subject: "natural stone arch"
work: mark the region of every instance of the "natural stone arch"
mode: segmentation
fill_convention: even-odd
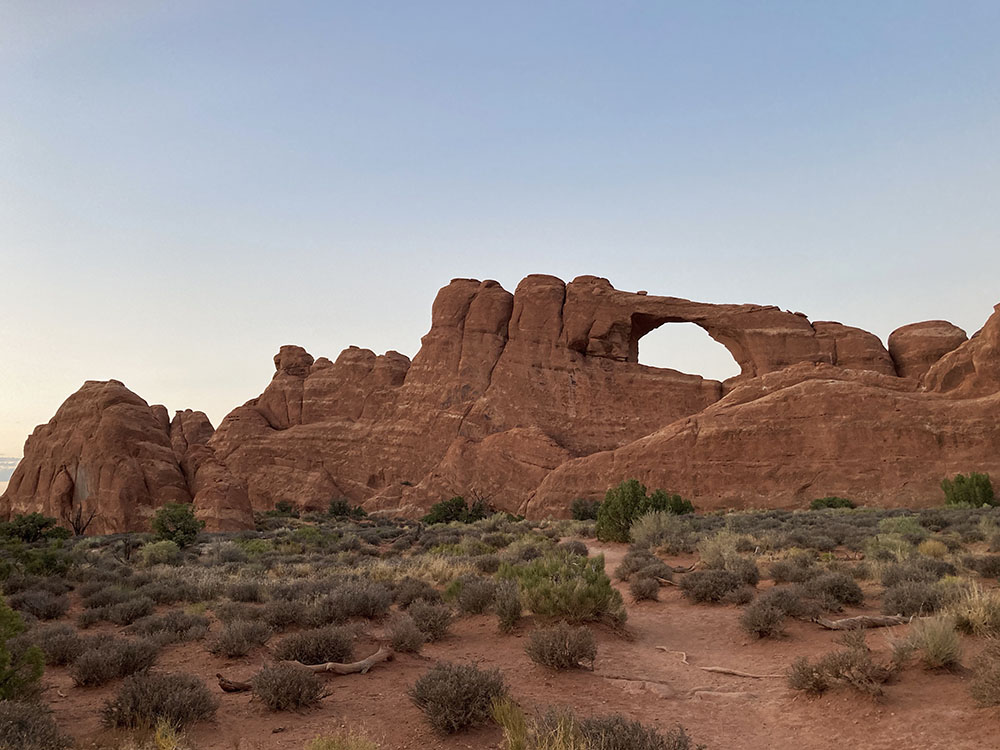
[[[743,369],[727,346],[713,337],[703,326],[687,320],[672,320],[647,328],[652,321],[647,319],[638,321],[633,320],[633,329],[629,344],[628,361],[651,367],[675,370],[689,374],[696,374],[710,380],[724,381],[741,374]],[[702,363],[692,366],[691,358],[701,359]],[[649,348],[654,350],[653,357],[648,354]],[[658,344],[661,351],[655,351]],[[640,348],[640,340],[645,340]],[[646,357],[640,352],[647,352]]]

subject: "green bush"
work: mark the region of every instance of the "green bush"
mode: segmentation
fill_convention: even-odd
[[[596,641],[590,629],[585,626],[571,627],[563,622],[553,627],[534,630],[526,647],[527,654],[534,662],[552,669],[570,669],[579,668],[582,663],[588,663],[592,669],[596,658]]]
[[[150,567],[154,565],[179,565],[182,559],[181,547],[174,541],[165,539],[157,542],[151,542],[142,546],[139,551],[139,556],[141,564],[146,567]]]
[[[4,750],[63,750],[72,746],[72,739],[59,730],[50,712],[36,702],[2,701],[0,705],[0,747]]]
[[[172,541],[182,548],[191,545],[196,539],[198,534],[205,526],[205,522],[195,518],[192,504],[184,503],[168,503],[158,509],[153,517],[152,528],[159,539]]]
[[[537,615],[559,617],[575,622],[607,620],[618,626],[625,621],[626,614],[622,598],[604,571],[604,555],[588,558],[557,552],[518,565],[504,564],[498,573],[498,577],[516,579],[521,587],[522,600],[526,608]]]
[[[941,486],[946,498],[946,504],[973,508],[996,505],[994,491],[988,474],[978,473],[971,473],[968,476],[959,473],[952,480],[946,479],[942,480]]]
[[[856,507],[855,503],[849,499],[835,496],[817,498],[810,502],[810,510],[817,510],[837,508],[848,508],[852,509]]]
[[[452,733],[485,723],[490,719],[493,703],[506,697],[508,690],[501,672],[497,669],[483,670],[474,665],[440,662],[416,680],[409,692],[410,698],[424,714],[433,728],[441,733]]]
[[[646,577],[634,577],[630,582],[629,591],[635,602],[644,601],[657,601],[660,585],[658,581],[654,578]]]
[[[466,523],[471,523],[488,517],[494,514],[495,510],[484,501],[476,501],[470,506],[462,496],[456,496],[448,500],[441,501],[432,505],[427,515],[422,518],[423,523],[428,524],[448,523],[456,521]]]
[[[253,694],[272,710],[296,710],[310,706],[318,702],[323,696],[323,683],[312,671],[301,665],[286,663],[281,663],[263,667],[251,680]]]
[[[675,515],[693,513],[694,507],[690,502],[675,494],[669,494],[659,489],[647,497],[646,487],[636,480],[632,479],[621,482],[618,486],[608,490],[604,500],[600,506],[595,527],[597,538],[602,541],[613,541],[627,543],[630,539],[630,529],[634,521],[644,514],[651,511],[664,511]]]
[[[498,616],[500,632],[511,632],[515,627],[522,616],[523,606],[519,587],[516,581],[510,580],[504,580],[497,583],[494,602],[494,610]]]
[[[694,550],[693,535],[689,520],[666,511],[655,510],[644,513],[635,520],[630,528],[630,537],[634,546],[638,548],[659,549],[667,554],[678,554]]]
[[[338,518],[348,518],[357,520],[367,516],[366,511],[359,506],[353,506],[345,499],[335,499],[330,501],[327,512],[331,516]]]
[[[167,674],[143,671],[126,678],[114,699],[107,701],[102,711],[102,720],[107,727],[138,728],[154,726],[161,720],[178,729],[212,717],[217,710],[218,702],[201,679],[193,675],[181,674]]]
[[[570,510],[571,516],[574,520],[583,521],[596,520],[601,503],[601,500],[590,500],[583,498],[577,498],[571,503]]]
[[[67,539],[71,534],[70,530],[57,526],[57,520],[39,513],[15,515],[9,522],[0,523],[0,536],[19,540],[27,544],[33,544],[41,541]]]
[[[0,596],[0,701],[15,700],[34,697],[37,693],[39,681],[43,671],[44,657],[43,652],[36,646],[10,642],[24,632],[26,627],[20,615],[9,607]]]
[[[835,572],[825,572],[811,579],[805,585],[806,591],[821,602],[825,608],[834,611],[839,611],[844,605],[859,606],[863,603],[864,598],[862,590],[852,576],[845,573]]]

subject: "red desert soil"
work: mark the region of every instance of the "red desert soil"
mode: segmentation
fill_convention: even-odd
[[[196,725],[187,738],[197,750],[301,750],[309,739],[344,727],[363,730],[387,748],[500,748],[501,734],[495,726],[446,737],[435,734],[406,696],[406,690],[435,660],[472,661],[502,669],[517,700],[528,709],[565,705],[584,715],[616,713],[666,729],[678,723],[709,750],[795,748],[865,748],[869,750],[915,748],[981,749],[997,746],[1000,711],[975,707],[967,692],[968,674],[931,673],[914,664],[888,687],[881,703],[840,689],[815,699],[790,691],[783,678],[753,679],[703,672],[698,666],[718,666],[759,674],[781,674],[796,656],[814,657],[836,647],[836,634],[806,622],[790,621],[785,639],[759,641],[745,636],[738,626],[738,607],[688,604],[675,587],[662,587],[659,602],[632,603],[624,587],[631,640],[598,628],[599,651],[595,671],[551,672],[530,662],[523,649],[532,621],[528,617],[514,635],[498,635],[494,616],[466,617],[456,623],[448,640],[426,646],[421,656],[401,655],[365,675],[327,676],[330,694],[317,709],[299,713],[271,713],[246,694],[225,694],[216,688],[216,672],[238,680],[248,679],[270,656],[264,648],[244,659],[228,660],[206,653],[203,643],[169,646],[161,656],[158,669],[196,674],[217,691],[221,703],[215,721]],[[118,687],[75,688],[65,668],[46,670],[47,695],[60,725],[75,736],[82,747],[111,748],[118,741],[100,728],[100,706]],[[604,553],[609,574],[627,551],[624,545],[588,543],[592,554]],[[869,632],[869,644],[876,650],[886,647],[886,635],[901,636],[908,626]],[[375,642],[361,642],[356,650],[358,659],[377,649]],[[875,612],[871,606],[846,612],[850,615]],[[673,564],[686,564],[690,558],[673,558]]]

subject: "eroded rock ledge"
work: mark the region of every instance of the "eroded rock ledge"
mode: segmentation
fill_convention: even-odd
[[[525,278],[512,295],[495,282],[458,278],[439,291],[433,305],[431,326],[415,359],[350,347],[334,361],[285,345],[275,357],[275,375],[261,396],[233,410],[214,432],[203,412],[181,411],[171,421],[164,407],[149,405],[116,381],[86,383],[26,442],[25,455],[0,502],[0,515],[38,510],[60,518],[76,507],[98,508],[94,533],[146,528],[153,509],[168,501],[190,501],[212,529],[233,529],[252,525],[252,514],[285,499],[302,508],[325,508],[331,498],[345,497],[370,509],[416,512],[451,494],[477,493],[504,509],[537,515],[562,514],[573,497],[601,496],[606,487],[628,477],[683,493],[701,508],[794,506],[820,495],[837,493],[884,505],[917,505],[936,502],[939,478],[960,471],[1000,470],[1000,311],[972,338],[945,320],[911,324],[891,334],[888,351],[873,333],[834,322],[810,322],[804,315],[762,305],[718,305],[616,290],[604,279],[585,275],[566,285],[556,277],[536,275]],[[725,383],[637,363],[639,338],[671,322],[696,323],[731,352],[742,372]]]

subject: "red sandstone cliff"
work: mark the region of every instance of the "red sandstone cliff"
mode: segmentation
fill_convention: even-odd
[[[0,515],[38,509],[58,517],[63,508],[96,503],[103,520],[94,532],[143,527],[153,507],[171,500],[191,500],[213,529],[249,525],[251,514],[285,499],[303,508],[324,508],[331,498],[346,497],[369,508],[415,512],[446,496],[473,492],[490,497],[498,507],[538,515],[562,513],[575,496],[600,496],[608,485],[631,477],[690,496],[700,508],[794,506],[831,492],[894,506],[936,503],[939,478],[961,471],[1000,471],[1000,311],[972,339],[944,320],[913,324],[891,334],[888,349],[867,331],[758,305],[714,305],[614,290],[605,279],[581,277],[568,284],[550,276],[528,276],[512,295],[495,282],[456,279],[439,292],[432,309],[432,325],[413,361],[393,351],[381,356],[352,346],[333,361],[285,345],[275,358],[275,375],[262,395],[230,413],[214,432],[201,412],[179,412],[170,423],[165,408],[149,406],[119,383],[87,383],[26,443],[25,454],[0,502]],[[694,322],[729,349],[743,372],[725,383],[637,364],[638,339],[669,322]]]

